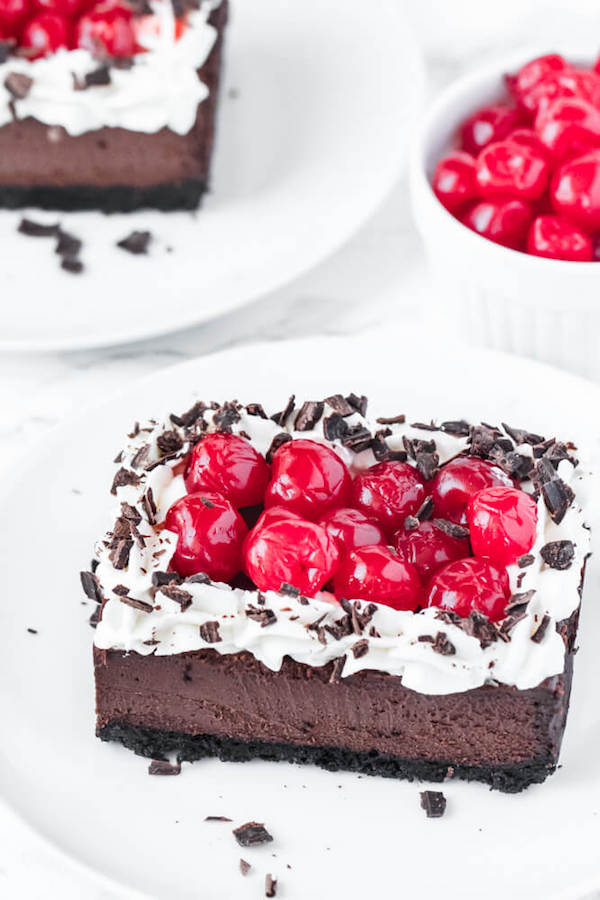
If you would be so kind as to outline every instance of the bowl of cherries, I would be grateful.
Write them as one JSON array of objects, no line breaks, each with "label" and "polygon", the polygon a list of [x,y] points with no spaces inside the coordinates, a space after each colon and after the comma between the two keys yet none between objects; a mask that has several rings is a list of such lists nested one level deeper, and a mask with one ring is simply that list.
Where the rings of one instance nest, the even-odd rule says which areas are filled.
[{"label": "bowl of cherries", "polygon": [[444,91],[429,110],[413,144],[411,175],[413,210],[426,247],[437,289],[433,309],[436,319],[465,339],[549,361],[594,378],[600,378],[600,356],[596,351],[595,335],[600,327],[600,184],[600,60],[575,58],[555,52],[541,55],[521,54],[466,75]]}]

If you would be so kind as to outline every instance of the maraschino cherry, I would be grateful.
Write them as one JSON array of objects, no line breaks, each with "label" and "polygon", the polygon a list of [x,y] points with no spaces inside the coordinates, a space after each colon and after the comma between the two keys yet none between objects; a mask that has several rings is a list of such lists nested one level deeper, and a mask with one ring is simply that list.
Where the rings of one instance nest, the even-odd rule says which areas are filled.
[{"label": "maraschino cherry", "polygon": [[364,546],[385,545],[386,541],[385,535],[378,523],[361,511],[353,508],[340,508],[332,511],[322,518],[319,523],[335,541],[341,554]]},{"label": "maraschino cherry", "polygon": [[273,506],[283,506],[311,520],[317,520],[333,508],[346,505],[349,498],[351,481],[349,472],[344,462],[336,452],[323,444],[305,439],[297,439],[284,444],[274,454],[272,464],[272,478],[266,490],[264,502],[266,508]]},{"label": "maraschino cherry", "polygon": [[338,598],[355,599],[364,599],[383,604],[398,610],[415,610],[423,603],[422,587],[416,567],[401,559],[387,547],[372,546],[360,548],[351,552],[343,558],[334,579],[334,592]]},{"label": "maraschino cherry", "polygon": [[419,524],[417,528],[407,531],[403,528],[396,534],[395,545],[399,557],[415,566],[424,584],[431,576],[448,562],[470,556],[470,548],[468,538],[460,538],[452,536],[430,521],[426,521]]},{"label": "maraschino cherry", "polygon": [[498,621],[504,617],[510,593],[508,577],[505,570],[497,568],[490,561],[474,557],[448,563],[433,576],[427,591],[427,605],[454,612],[461,617],[467,617],[473,610],[483,613],[493,621]]},{"label": "maraschino cherry", "polygon": [[496,104],[481,109],[466,120],[461,129],[461,137],[462,149],[475,156],[488,145],[494,142],[502,140],[519,124],[520,117],[518,112],[514,107],[504,104]]},{"label": "maraschino cherry", "polygon": [[558,216],[547,215],[537,217],[531,225],[528,237],[527,249],[530,254],[552,259],[572,261],[588,262],[594,260],[594,250],[592,241],[585,232],[581,229]]},{"label": "maraschino cherry", "polygon": [[205,436],[195,446],[190,456],[185,476],[186,486],[189,492],[201,490],[218,492],[231,501],[236,508],[256,505],[261,503],[270,477],[270,469],[263,456],[243,437],[226,433],[213,433]]},{"label": "maraschino cherry", "polygon": [[439,470],[432,483],[431,494],[434,504],[436,516],[460,524],[466,524],[466,509],[470,496],[487,487],[502,486],[514,486],[512,479],[497,466],[477,457],[458,457],[448,462]]},{"label": "maraschino cherry", "polygon": [[260,590],[279,590],[284,583],[292,585],[308,596],[313,596],[331,579],[339,563],[339,553],[336,543],[323,528],[316,524],[296,517],[280,517],[261,527],[257,527],[249,534],[244,547],[244,570]]},{"label": "maraschino cherry", "polygon": [[523,200],[534,200],[540,198],[547,186],[549,169],[545,154],[531,147],[527,147],[520,143],[513,143],[509,136],[506,140],[488,145],[479,156],[476,165],[476,182],[481,196],[488,199],[510,196]]},{"label": "maraschino cherry", "polygon": [[185,495],[170,507],[165,518],[165,528],[178,536],[177,546],[171,562],[176,572],[186,577],[202,571],[215,581],[228,582],[241,570],[243,541],[247,533],[247,526],[229,501],[217,493],[204,492]]},{"label": "maraschino cherry", "polygon": [[352,502],[367,515],[373,517],[390,535],[402,525],[407,516],[414,514],[422,504],[427,494],[424,480],[415,467],[395,460],[378,463],[356,476],[352,484]]},{"label": "maraschino cherry", "polygon": [[136,43],[132,19],[133,15],[132,9],[121,0],[104,0],[92,8],[86,15],[82,16],[77,24],[75,38],[76,46],[87,50],[94,55],[104,54],[110,57],[130,57],[136,53]]},{"label": "maraschino cherry", "polygon": [[19,37],[27,20],[31,16],[32,10],[30,0],[1,0],[0,5],[0,29],[4,38],[15,38]]},{"label": "maraschino cherry", "polygon": [[457,151],[446,156],[438,163],[433,176],[432,185],[434,192],[444,207],[450,211],[454,212],[462,208],[470,200],[478,196],[478,187],[476,181],[476,165],[475,160],[469,153]]},{"label": "maraschino cherry", "polygon": [[531,496],[518,489],[505,487],[491,487],[480,491],[471,497],[467,510],[467,518],[469,526],[473,551],[475,555],[489,559],[498,566],[505,566],[516,562],[518,557],[529,552],[536,538],[537,520],[537,507]]},{"label": "maraschino cherry", "polygon": [[33,60],[50,55],[62,47],[67,48],[69,41],[69,31],[66,19],[61,15],[50,13],[40,13],[28,22],[23,31],[20,46],[29,50],[28,59]]}]

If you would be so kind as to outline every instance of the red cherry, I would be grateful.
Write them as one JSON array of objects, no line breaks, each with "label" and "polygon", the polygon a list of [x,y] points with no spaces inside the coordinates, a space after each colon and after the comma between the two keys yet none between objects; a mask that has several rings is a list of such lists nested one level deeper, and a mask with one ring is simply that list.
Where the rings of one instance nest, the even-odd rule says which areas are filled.
[{"label": "red cherry", "polygon": [[498,104],[482,108],[463,123],[461,130],[461,141],[462,149],[474,156],[478,156],[479,152],[490,143],[500,141],[507,137],[510,131],[519,124],[519,113],[514,107]]},{"label": "red cherry", "polygon": [[241,570],[243,541],[247,533],[247,526],[230,502],[217,493],[204,492],[186,495],[174,503],[168,511],[165,520],[166,529],[178,535],[177,547],[172,559],[173,568],[184,577],[201,572],[205,573],[214,581],[228,582]]},{"label": "red cherry", "polygon": [[425,499],[427,492],[423,478],[414,467],[406,463],[394,461],[389,461],[376,464],[357,476],[352,483],[352,493],[353,503],[367,515],[376,519],[379,524],[391,534],[402,526],[406,517],[416,512]]},{"label": "red cherry", "polygon": [[105,54],[114,57],[130,57],[136,52],[136,44],[134,31],[132,23],[132,9],[119,0],[106,0],[95,5],[86,15],[80,19],[77,25],[75,39],[75,46],[86,49],[95,56]]},{"label": "red cherry", "polygon": [[458,457],[445,464],[438,472],[433,481],[431,492],[436,516],[463,525],[467,522],[466,511],[467,505],[472,495],[487,487],[502,486],[512,487],[515,483],[502,469],[477,457]]},{"label": "red cherry", "polygon": [[27,55],[30,60],[41,58],[56,52],[59,48],[68,46],[68,28],[66,20],[61,16],[49,13],[40,13],[28,22],[24,29],[20,44],[24,48],[28,48],[31,52]]},{"label": "red cherry", "polygon": [[433,176],[432,184],[434,192],[444,207],[450,211],[455,211],[461,207],[468,201],[479,195],[475,177],[476,167],[474,158],[467,153],[458,151],[449,154],[438,163]]},{"label": "red cherry", "polygon": [[185,476],[186,486],[189,492],[201,490],[215,491],[222,494],[237,508],[261,504],[270,476],[270,469],[263,456],[256,451],[249,441],[236,435],[224,433],[207,434],[195,446],[190,457]]},{"label": "red cherry", "polygon": [[562,157],[580,155],[600,145],[600,111],[586,100],[579,98],[561,98],[541,107],[535,122],[535,129],[543,143],[558,160]]},{"label": "red cherry", "polygon": [[67,19],[74,19],[80,12],[84,4],[83,0],[33,0],[34,6],[41,12],[45,12],[55,14],[63,17]]},{"label": "red cherry", "polygon": [[339,564],[339,553],[335,541],[317,524],[298,518],[281,518],[251,532],[246,540],[244,548],[244,567],[247,574],[260,590],[279,590],[283,582],[292,585],[308,596],[314,596],[331,578]]},{"label": "red cherry", "polygon": [[425,521],[412,531],[400,530],[395,537],[395,544],[399,557],[415,566],[423,582],[427,581],[432,574],[451,561],[470,556],[470,548],[468,539],[452,537],[444,532],[431,521]]},{"label": "red cherry", "polygon": [[377,523],[359,510],[350,508],[339,508],[328,513],[319,523],[336,543],[341,554],[364,546],[381,545],[386,545],[386,539],[384,533]]},{"label": "red cherry", "polygon": [[263,511],[256,522],[253,531],[255,531],[274,522],[286,519],[302,520],[301,516],[284,507],[272,507]]},{"label": "red cherry", "polygon": [[338,598],[355,599],[363,599],[386,605],[398,610],[414,610],[421,605],[423,600],[422,587],[416,568],[398,557],[388,548],[380,546],[361,547],[349,553],[342,561],[334,579],[334,592]]},{"label": "red cherry", "polygon": [[265,507],[283,506],[309,519],[317,519],[333,508],[346,505],[349,495],[351,480],[347,467],[335,451],[318,442],[302,439],[297,439],[283,444],[273,456],[272,477],[265,494]]},{"label": "red cherry", "polygon": [[5,37],[18,37],[20,34],[25,23],[31,14],[31,4],[30,0],[0,0],[0,28]]},{"label": "red cherry", "polygon": [[479,156],[476,166],[476,179],[480,194],[486,198],[505,197],[516,197],[526,200],[538,199],[543,193],[548,182],[548,165],[544,156],[532,149],[513,142],[509,139],[488,145]]},{"label": "red cherry", "polygon": [[460,219],[465,225],[483,237],[512,249],[520,250],[524,248],[529,227],[533,217],[533,208],[527,203],[520,200],[507,200],[499,199],[494,201],[490,200],[477,203]]},{"label": "red cherry", "polygon": [[539,155],[548,160],[550,155],[547,149],[540,139],[539,135],[531,128],[518,128],[511,132],[508,139],[512,142],[526,147],[534,151]]},{"label": "red cherry", "polygon": [[522,101],[523,96],[528,94],[549,75],[571,68],[563,57],[557,54],[549,54],[534,59],[522,66],[514,76],[507,76],[506,81],[511,92],[517,100]]},{"label": "red cherry", "polygon": [[564,70],[549,73],[527,92],[521,95],[520,104],[530,113],[537,114],[540,109],[557,99],[577,97],[589,101],[596,107],[600,102],[600,78],[595,72],[576,69],[575,67],[567,66]]},{"label": "red cherry", "polygon": [[487,558],[497,565],[504,566],[514,563],[518,557],[529,552],[536,538],[537,520],[537,506],[531,496],[518,489],[506,487],[494,487],[484,489],[471,497],[467,509],[467,516],[474,555]]},{"label": "red cherry", "polygon": [[585,262],[594,260],[594,251],[591,239],[585,232],[559,217],[549,215],[547,216],[538,216],[532,224],[528,238],[527,250],[530,254],[553,259]]},{"label": "red cherry", "polygon": [[587,154],[566,162],[555,172],[551,184],[550,193],[553,207],[555,211],[589,232],[600,230],[600,150],[594,150]]},{"label": "red cherry", "polygon": [[510,593],[508,577],[505,570],[499,569],[487,560],[472,557],[449,563],[434,575],[428,589],[426,601],[428,607],[436,607],[454,612],[462,617],[467,617],[472,610],[483,613],[492,621],[498,621],[504,617]]}]

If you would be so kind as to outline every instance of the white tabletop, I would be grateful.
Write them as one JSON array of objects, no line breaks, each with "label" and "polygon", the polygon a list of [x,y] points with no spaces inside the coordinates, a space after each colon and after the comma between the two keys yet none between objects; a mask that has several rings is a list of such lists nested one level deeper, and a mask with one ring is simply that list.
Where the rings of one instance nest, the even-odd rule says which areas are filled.
[{"label": "white tabletop", "polygon": [[[241,343],[322,334],[353,334],[383,325],[396,330],[400,341],[404,325],[419,322],[430,290],[421,246],[411,221],[405,180],[401,181],[371,221],[334,257],[294,283],[240,311],[199,328],[136,345],[79,353],[0,357],[0,466],[10,466],[10,461],[22,451],[24,442],[43,441],[47,430],[88,404],[97,402],[131,380],[175,362]],[[504,51],[509,43],[526,43],[532,33],[540,44],[540,10],[547,16],[542,30],[551,42],[559,22],[556,13],[567,5],[549,0],[506,0],[500,6],[467,0],[452,5],[435,0],[414,4],[415,22],[427,51],[431,94],[491,50]],[[118,895],[91,887],[86,877],[39,844],[26,828],[0,807],[0,895],[16,900],[59,897],[63,900],[85,897],[91,900],[113,900]],[[463,17],[432,27],[441,8],[448,17],[453,6]],[[594,4],[580,0],[581,13],[592,22]]]}]

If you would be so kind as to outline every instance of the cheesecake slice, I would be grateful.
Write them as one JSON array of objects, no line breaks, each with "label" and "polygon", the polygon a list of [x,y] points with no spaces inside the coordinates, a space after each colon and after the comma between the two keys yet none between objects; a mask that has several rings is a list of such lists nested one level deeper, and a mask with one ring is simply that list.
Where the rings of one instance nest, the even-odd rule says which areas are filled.
[{"label": "cheesecake slice", "polygon": [[229,760],[280,759],[386,776],[439,781],[451,777],[480,781],[511,793],[543,780],[556,768],[568,710],[579,609],[589,538],[582,506],[586,480],[573,445],[505,425],[471,424],[463,420],[409,424],[399,415],[368,418],[366,398],[351,394],[297,404],[292,397],[284,409],[270,416],[259,403],[197,403],[185,413],[135,426],[118,458],[112,488],[114,512],[110,529],[97,545],[93,570],[81,574],[85,593],[98,603],[94,647],[98,737],[118,741],[143,756],[159,758],[173,752],[185,761],[214,755]]}]

